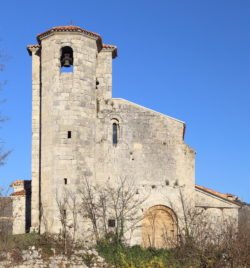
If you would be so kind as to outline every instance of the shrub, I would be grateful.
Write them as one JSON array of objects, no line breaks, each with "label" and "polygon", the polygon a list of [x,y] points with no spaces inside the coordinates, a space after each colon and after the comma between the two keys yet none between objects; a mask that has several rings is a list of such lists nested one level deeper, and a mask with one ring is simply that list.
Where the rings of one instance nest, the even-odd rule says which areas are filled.
[{"label": "shrub", "polygon": [[144,249],[139,246],[127,247],[123,245],[118,243],[114,243],[100,242],[97,246],[97,250],[102,257],[110,264],[120,268],[149,268],[151,267],[156,268],[167,267],[169,258],[169,251],[165,249],[155,249],[151,248],[147,249]]}]

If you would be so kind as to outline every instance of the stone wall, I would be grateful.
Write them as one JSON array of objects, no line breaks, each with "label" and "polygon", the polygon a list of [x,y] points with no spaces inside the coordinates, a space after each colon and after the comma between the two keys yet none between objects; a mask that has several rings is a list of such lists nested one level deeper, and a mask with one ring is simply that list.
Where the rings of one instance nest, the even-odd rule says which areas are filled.
[{"label": "stone wall", "polygon": [[236,226],[237,229],[238,223],[239,210],[241,206],[240,203],[234,202],[231,201],[209,193],[198,189],[196,189],[196,201],[195,203],[197,208],[201,208],[205,210],[206,211],[206,215],[209,220],[212,224],[214,229],[219,231],[224,228],[231,225],[232,224]]},{"label": "stone wall", "polygon": [[104,259],[98,255],[98,252],[94,249],[83,249],[74,251],[70,256],[68,256],[56,253],[56,249],[50,249],[54,251],[54,255],[49,257],[50,256],[43,256],[42,249],[37,249],[33,246],[26,250],[13,250],[7,253],[2,251],[0,254],[0,267],[27,268],[25,267],[40,268],[52,268],[56,267],[65,268],[100,268],[111,268],[111,265],[106,264]]},{"label": "stone wall", "polygon": [[247,232],[249,236],[250,234],[250,205],[244,204],[246,205],[243,205],[241,209],[239,211],[239,229],[244,232]]},{"label": "stone wall", "polygon": [[[132,181],[138,190],[138,196],[148,196],[142,207],[138,208],[138,214],[142,216],[153,206],[160,205],[173,209],[178,218],[183,217],[183,212],[180,193],[187,197],[186,202],[191,206],[195,207],[195,197],[200,202],[210,203],[214,208],[215,199],[207,199],[195,194],[195,151],[184,142],[185,130],[185,123],[170,117],[122,99],[112,99],[112,59],[114,55],[110,46],[103,45],[97,42],[96,35],[76,30],[71,27],[53,31],[41,38],[39,45],[30,46],[29,50],[32,55],[33,69],[32,130],[32,226],[35,231],[58,233],[62,231],[61,218],[59,206],[65,200],[64,193],[70,193],[78,199],[79,188],[83,187],[85,179],[94,184],[104,185],[108,181],[114,185],[119,178],[126,178]],[[64,72],[61,68],[61,49],[66,46],[72,47],[73,53],[73,72]],[[131,244],[141,244],[141,228],[137,228],[131,237]],[[89,225],[82,218],[78,218],[79,232],[85,235]],[[113,124],[117,124],[117,142],[113,143]],[[67,218],[72,213],[65,208],[60,210]],[[227,203],[230,213],[237,215],[236,208],[232,208]]]},{"label": "stone wall", "polygon": [[11,197],[0,197],[0,234],[12,233],[13,220],[12,213],[13,215],[12,201]]},{"label": "stone wall", "polygon": [[18,180],[14,182],[13,182],[11,186],[13,187],[14,191],[11,195],[12,203],[12,208],[13,230],[13,234],[22,234],[27,232],[30,230],[31,222],[31,181],[23,180]]},{"label": "stone wall", "polygon": [[[42,209],[43,213],[42,218],[42,232],[49,230],[53,232],[58,232],[59,218],[58,213],[57,200],[60,199],[65,187],[75,190],[83,177],[93,178],[94,170],[95,119],[96,107],[96,62],[97,46],[95,40],[78,34],[57,34],[42,40],[41,49],[41,79],[42,83],[41,122],[41,187],[40,191]],[[60,72],[60,58],[61,48],[65,46],[69,46],[73,48],[74,62],[73,72],[69,73]],[[67,179],[67,186],[65,184],[65,179]]]}]

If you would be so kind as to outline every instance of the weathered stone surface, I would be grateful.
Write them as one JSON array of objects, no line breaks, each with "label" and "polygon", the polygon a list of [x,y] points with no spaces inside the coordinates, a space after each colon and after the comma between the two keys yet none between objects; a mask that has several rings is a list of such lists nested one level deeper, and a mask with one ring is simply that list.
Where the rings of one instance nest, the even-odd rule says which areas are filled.
[{"label": "weathered stone surface", "polygon": [[[24,268],[28,267],[37,268],[52,268],[56,267],[67,268],[95,268],[93,267],[102,268],[111,268],[111,266],[105,263],[104,259],[99,255],[95,249],[84,249],[75,251],[69,258],[64,255],[55,255],[47,259],[42,258],[41,249],[37,249],[33,246],[27,250],[23,250],[20,254],[21,254],[18,261],[10,254],[5,255],[0,257],[5,261],[0,261],[0,267],[13,267]],[[88,259],[88,266],[85,262],[84,259]]]},{"label": "weathered stone surface", "polygon": [[[187,202],[193,206],[211,205],[211,214],[224,206],[228,207],[225,213],[237,219],[238,205],[234,206],[218,197],[208,197],[204,193],[195,191],[195,151],[184,142],[185,130],[185,123],[181,121],[146,108],[126,100],[112,98],[112,50],[102,48],[95,37],[77,32],[56,32],[41,39],[40,48],[32,50],[33,99],[32,106],[32,229],[47,232],[59,233],[61,229],[57,200],[61,198],[65,189],[69,190],[77,196],[79,188],[85,179],[97,184],[104,184],[108,180],[114,183],[120,177],[127,177],[135,183],[139,195],[147,194],[148,198],[138,212],[142,217],[150,207],[159,205],[174,209],[177,218],[181,218],[183,214],[180,196],[180,190],[188,198]],[[73,50],[73,72],[65,73],[60,69],[61,47],[70,46]],[[130,240],[131,244],[142,244],[141,228],[136,228]],[[88,227],[84,219],[78,219],[79,236],[86,235]],[[113,123],[118,125],[117,131],[118,139],[117,144],[113,144]]]}]

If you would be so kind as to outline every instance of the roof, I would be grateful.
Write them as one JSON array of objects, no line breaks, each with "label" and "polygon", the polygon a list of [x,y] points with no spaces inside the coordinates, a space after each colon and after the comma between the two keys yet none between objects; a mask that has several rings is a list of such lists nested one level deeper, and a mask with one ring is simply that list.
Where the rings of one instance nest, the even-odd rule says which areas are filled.
[{"label": "roof", "polygon": [[26,196],[26,191],[24,190],[20,190],[22,191],[14,192],[10,195],[12,196]]},{"label": "roof", "polygon": [[125,103],[129,104],[142,109],[146,110],[155,114],[157,114],[166,118],[168,118],[175,121],[180,123],[184,125],[185,127],[185,122],[173,117],[167,115],[151,109],[146,107],[133,102],[127,100],[122,98],[112,98],[112,100],[121,101]]},{"label": "roof", "polygon": [[96,39],[101,41],[102,42],[101,36],[99,34],[89,31],[86,30],[78,26],[69,25],[67,26],[59,26],[53,27],[50,29],[42,33],[37,35],[37,39],[39,43],[41,40],[42,39],[54,32],[80,32],[85,34]]},{"label": "roof", "polygon": [[108,51],[112,52],[112,58],[116,58],[117,56],[117,47],[113,45],[107,44],[103,44],[102,47],[102,51]]},{"label": "roof", "polygon": [[208,193],[212,195],[220,198],[227,201],[232,203],[234,204],[241,205],[242,203],[237,196],[236,196],[232,194],[226,193],[227,194],[221,193],[219,192],[205,187],[203,186],[195,185],[195,188],[204,192]]},{"label": "roof", "polygon": [[112,52],[112,56],[113,58],[117,57],[117,47],[113,45],[105,44],[102,43],[102,39],[100,35],[94,32],[89,31],[82,28],[78,26],[69,25],[67,26],[59,26],[53,27],[50,29],[44,32],[37,35],[37,40],[39,44],[29,45],[27,47],[29,53],[31,56],[31,50],[35,48],[39,48],[40,46],[41,40],[51,35],[56,32],[68,32],[83,33],[83,34],[95,39],[97,43],[98,49],[99,51],[104,50]]},{"label": "roof", "polygon": [[10,194],[11,197],[16,196],[26,196],[27,194],[27,196],[31,195],[31,189],[29,188],[25,189],[23,189],[19,191],[16,191]]}]

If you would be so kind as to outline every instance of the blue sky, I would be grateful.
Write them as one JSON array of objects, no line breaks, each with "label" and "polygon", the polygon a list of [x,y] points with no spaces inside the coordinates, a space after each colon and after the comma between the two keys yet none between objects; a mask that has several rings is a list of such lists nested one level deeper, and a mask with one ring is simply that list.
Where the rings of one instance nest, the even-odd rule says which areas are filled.
[{"label": "blue sky", "polygon": [[146,0],[83,0],[59,0],[34,2],[30,0],[10,0],[1,2],[0,31],[0,46],[9,56],[4,73],[0,72],[0,80],[7,80],[7,84],[1,94],[1,99],[7,99],[0,106],[0,112],[10,119],[0,127],[0,137],[4,140],[6,148],[13,150],[6,165],[0,168],[0,184],[6,188],[14,179],[31,179],[31,60],[26,51],[26,45],[36,43],[35,36],[53,26],[73,24],[101,34],[105,43],[118,45],[118,58],[114,60],[113,79],[113,97],[121,97],[182,120],[187,123],[186,142],[197,151],[196,166],[196,183],[221,191],[234,193],[244,200],[250,202],[250,122],[250,2],[246,0],[237,1],[225,0],[194,1]]}]

